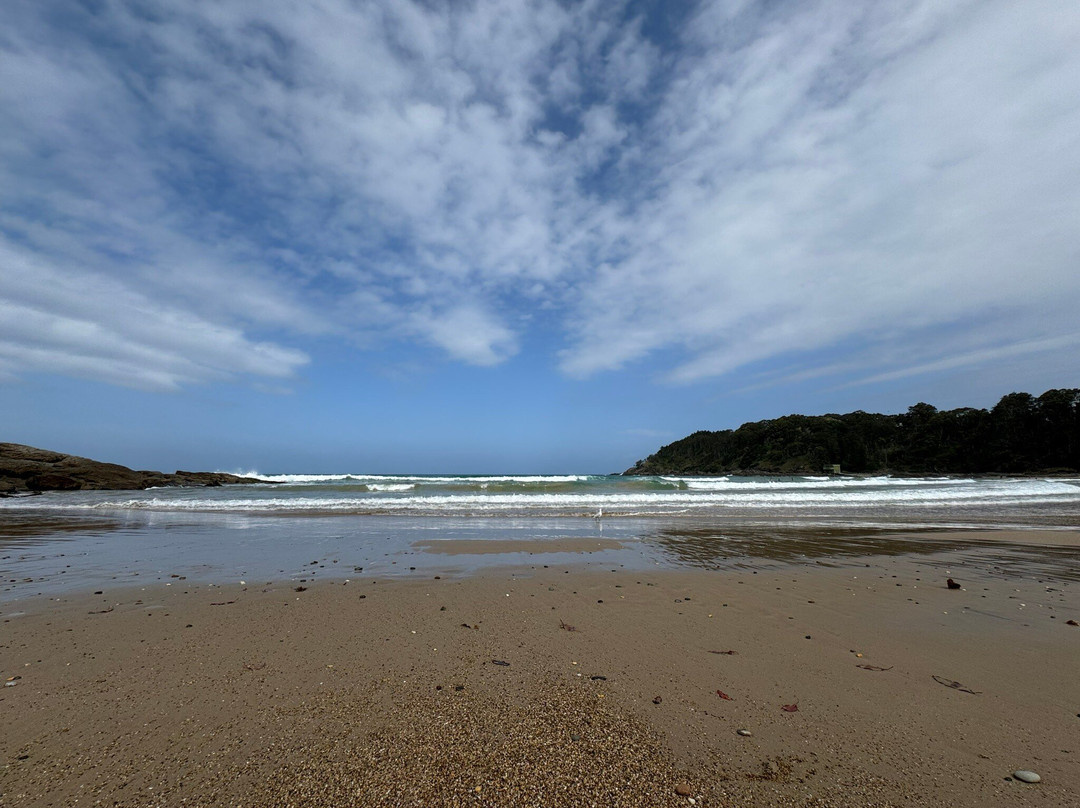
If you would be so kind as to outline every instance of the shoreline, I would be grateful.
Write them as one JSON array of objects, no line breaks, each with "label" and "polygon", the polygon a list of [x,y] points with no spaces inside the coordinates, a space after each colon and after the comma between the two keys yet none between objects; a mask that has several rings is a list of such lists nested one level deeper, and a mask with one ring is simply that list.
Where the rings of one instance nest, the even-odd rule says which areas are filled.
[{"label": "shoreline", "polygon": [[501,537],[498,526],[484,539],[454,537],[430,538],[431,528],[412,531],[412,537],[386,548],[356,548],[344,541],[287,544],[288,529],[247,543],[232,541],[238,534],[229,532],[229,541],[219,541],[215,532],[191,532],[168,526],[143,535],[122,533],[122,527],[105,517],[94,522],[59,517],[43,524],[55,536],[37,540],[31,523],[9,525],[0,584],[0,611],[54,597],[75,597],[106,587],[167,585],[186,580],[201,585],[226,585],[241,580],[260,580],[272,584],[321,582],[334,583],[363,576],[408,581],[436,575],[458,579],[502,573],[512,574],[538,567],[568,565],[584,573],[594,568],[647,571],[737,570],[751,568],[772,572],[814,563],[845,568],[898,555],[938,566],[954,556],[970,563],[995,562],[1015,570],[1027,568],[1042,574],[1080,580],[1080,564],[1068,551],[1080,547],[1080,530],[1075,527],[984,528],[926,527],[913,529],[779,524],[774,527],[702,524],[693,519],[650,536],[619,530],[618,519],[608,534],[555,532],[541,538]]},{"label": "shoreline", "polygon": [[[122,805],[530,805],[535,804],[688,805],[674,787],[684,782],[699,805],[1070,805],[1080,791],[1080,749],[1074,741],[1080,718],[1080,629],[1066,622],[1080,616],[1080,584],[977,566],[958,555],[950,568],[917,556],[867,556],[862,567],[794,566],[756,570],[601,570],[559,565],[496,569],[466,577],[414,577],[211,585],[188,580],[104,588],[101,595],[43,598],[3,606],[2,674],[22,677],[1,693],[6,717],[0,790],[12,807],[101,800]],[[1044,782],[1031,786],[1004,779],[1017,769],[1034,769]],[[944,587],[946,574],[962,583],[960,592]],[[969,693],[943,685],[934,676],[979,692]]]}]

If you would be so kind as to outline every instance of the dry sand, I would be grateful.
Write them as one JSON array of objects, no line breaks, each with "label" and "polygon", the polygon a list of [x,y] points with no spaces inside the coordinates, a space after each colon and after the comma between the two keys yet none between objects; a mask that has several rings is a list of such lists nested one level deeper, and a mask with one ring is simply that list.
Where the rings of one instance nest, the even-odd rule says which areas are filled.
[{"label": "dry sand", "polygon": [[[725,572],[586,571],[544,566],[464,578],[320,581],[297,593],[295,581],[214,587],[185,581],[56,600],[30,599],[3,606],[0,668],[18,684],[2,689],[2,805],[486,806],[549,805],[734,806],[1074,806],[1080,803],[1080,632],[1080,583],[972,567],[944,568],[902,555],[837,569],[819,565]],[[1034,769],[1044,780],[1031,786],[1007,778],[1016,769]],[[947,590],[945,577],[955,577],[965,589]]]}]

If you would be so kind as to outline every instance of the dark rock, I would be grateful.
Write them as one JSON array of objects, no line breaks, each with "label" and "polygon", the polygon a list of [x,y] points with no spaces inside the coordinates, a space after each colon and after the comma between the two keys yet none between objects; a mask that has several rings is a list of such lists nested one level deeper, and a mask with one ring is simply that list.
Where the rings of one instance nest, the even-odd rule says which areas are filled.
[{"label": "dark rock", "polygon": [[58,490],[62,491],[79,490],[84,486],[76,479],[68,475],[46,473],[33,475],[26,478],[26,484],[28,489],[36,491]]},{"label": "dark rock", "polygon": [[200,472],[176,471],[173,475],[155,471],[136,471],[124,466],[12,443],[0,443],[0,485],[11,494],[44,491],[97,490],[142,490],[150,487],[167,486],[212,486],[259,483],[265,481],[217,472]]}]

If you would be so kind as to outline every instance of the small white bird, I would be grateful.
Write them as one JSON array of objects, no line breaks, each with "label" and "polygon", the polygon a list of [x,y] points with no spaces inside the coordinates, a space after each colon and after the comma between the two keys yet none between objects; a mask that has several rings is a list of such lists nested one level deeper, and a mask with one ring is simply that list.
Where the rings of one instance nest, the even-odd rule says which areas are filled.
[{"label": "small white bird", "polygon": [[602,519],[603,515],[602,511],[602,507],[600,507],[595,515],[593,516],[594,520],[598,521]]}]

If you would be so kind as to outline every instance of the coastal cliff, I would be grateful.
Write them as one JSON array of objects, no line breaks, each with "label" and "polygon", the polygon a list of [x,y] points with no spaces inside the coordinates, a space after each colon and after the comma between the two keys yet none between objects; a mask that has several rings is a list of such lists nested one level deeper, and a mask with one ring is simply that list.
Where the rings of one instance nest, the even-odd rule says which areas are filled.
[{"label": "coastal cliff", "polygon": [[96,461],[90,459],[13,443],[0,443],[0,494],[18,494],[26,492],[88,490],[136,490],[164,486],[213,486],[264,482],[258,479],[217,472],[191,472],[179,470],[172,474],[155,471],[138,471],[121,465]]},{"label": "coastal cliff", "polygon": [[704,475],[819,474],[837,471],[859,474],[1022,474],[1045,473],[1075,474],[1080,472],[1080,389],[1054,389],[1035,397],[1027,393],[1008,393],[991,410],[967,408],[941,411],[925,402],[911,406],[906,413],[891,415],[862,412],[814,416],[794,415],[744,424],[735,430],[700,431],[666,446],[626,471],[624,475]]}]

